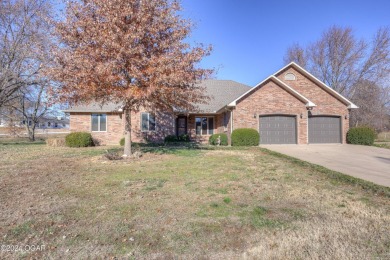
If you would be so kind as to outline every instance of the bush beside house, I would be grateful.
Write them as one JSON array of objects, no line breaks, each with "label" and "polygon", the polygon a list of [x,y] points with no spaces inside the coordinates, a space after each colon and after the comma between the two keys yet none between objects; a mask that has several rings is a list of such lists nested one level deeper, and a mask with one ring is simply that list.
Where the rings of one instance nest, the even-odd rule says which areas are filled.
[{"label": "bush beside house", "polygon": [[376,137],[376,131],[369,127],[355,127],[348,130],[347,135],[347,142],[350,144],[369,145],[373,145]]},{"label": "bush beside house", "polygon": [[164,142],[166,143],[177,142],[189,142],[190,140],[189,135],[186,135],[184,134],[179,136],[173,135],[169,135],[164,138]]},{"label": "bush beside house", "polygon": [[227,135],[223,133],[218,133],[220,134],[214,134],[209,137],[209,144],[212,145],[218,145],[218,138],[220,138],[220,142],[219,145],[226,146],[228,145],[228,139]]},{"label": "bush beside house", "polygon": [[71,133],[66,136],[65,139],[66,146],[71,147],[86,147],[93,146],[94,144],[91,134],[86,132],[73,132],[75,133]]},{"label": "bush beside house", "polygon": [[260,137],[258,131],[254,129],[250,128],[240,128],[242,129],[237,129],[232,132],[231,137],[232,146],[258,146],[259,144]]}]

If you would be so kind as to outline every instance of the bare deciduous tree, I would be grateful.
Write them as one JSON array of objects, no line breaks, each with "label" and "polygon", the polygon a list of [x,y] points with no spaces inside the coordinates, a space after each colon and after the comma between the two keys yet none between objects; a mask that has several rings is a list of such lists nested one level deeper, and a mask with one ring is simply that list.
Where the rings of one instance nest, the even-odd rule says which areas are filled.
[{"label": "bare deciduous tree", "polygon": [[50,42],[48,35],[49,25],[46,21],[46,17],[51,14],[51,5],[49,1],[45,0],[4,0],[0,2],[0,107],[4,106],[7,102],[17,97],[17,93],[21,88],[30,86],[39,83],[40,77],[38,76],[48,46]]},{"label": "bare deciduous tree", "polygon": [[362,125],[368,125],[378,130],[382,130],[386,125],[386,119],[389,111],[386,102],[388,100],[387,93],[384,92],[385,89],[380,87],[374,83],[366,80],[365,80],[358,83],[355,89],[354,100],[359,105],[359,109],[351,111],[351,120],[355,126]]},{"label": "bare deciduous tree", "polygon": [[285,58],[286,63],[293,61],[310,70],[315,76],[342,94],[347,96],[352,97],[357,83],[363,80],[369,80],[376,83],[390,72],[390,32],[388,28],[382,28],[378,30],[370,44],[366,41],[356,39],[351,28],[344,28],[334,26],[324,32],[321,38],[317,41],[309,45],[305,48],[295,44],[287,50]]},{"label": "bare deciduous tree", "polygon": [[[334,26],[324,32],[319,40],[305,47],[295,44],[287,50],[284,60],[287,63],[292,61],[296,62],[311,72],[315,76],[340,93],[354,101],[359,107],[364,107],[369,103],[376,106],[377,102],[379,106],[383,106],[390,101],[383,99],[384,96],[388,97],[389,85],[384,79],[390,74],[390,32],[389,28],[380,28],[376,33],[371,41],[359,40],[355,37],[351,28],[346,28]],[[351,120],[352,124],[363,122],[372,122],[371,118],[380,118],[379,111],[367,110],[363,113],[367,118],[366,120],[356,117]],[[380,88],[381,95],[370,96],[370,100],[364,98],[363,94],[368,92],[377,93]]]},{"label": "bare deciduous tree", "polygon": [[193,47],[183,41],[191,31],[192,24],[178,15],[181,6],[177,1],[159,0],[142,1],[138,0],[93,0],[89,1],[69,1],[66,10],[66,19],[62,22],[58,22],[56,28],[62,45],[55,53],[55,62],[48,72],[54,80],[60,84],[54,93],[59,96],[60,100],[67,101],[71,103],[96,101],[102,104],[109,102],[115,102],[123,105],[126,121],[125,132],[125,156],[131,156],[131,111],[135,111],[142,107],[169,110],[175,108],[191,108],[191,102],[199,102],[204,101],[203,89],[194,84],[207,76],[213,71],[196,67],[198,62],[211,51],[210,47],[205,48],[201,45]]},{"label": "bare deciduous tree", "polygon": [[305,68],[306,67],[307,67],[308,58],[305,56],[307,55],[305,51],[298,43],[295,43],[287,49],[284,59],[285,63],[288,63],[292,61],[296,62],[296,63]]}]

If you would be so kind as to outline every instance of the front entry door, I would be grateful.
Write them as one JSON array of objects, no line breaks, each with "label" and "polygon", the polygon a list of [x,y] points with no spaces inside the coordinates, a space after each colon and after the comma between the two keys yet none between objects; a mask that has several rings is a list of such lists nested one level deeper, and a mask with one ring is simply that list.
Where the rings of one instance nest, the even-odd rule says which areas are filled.
[{"label": "front entry door", "polygon": [[177,129],[177,136],[186,135],[187,133],[187,117],[185,116],[179,116],[177,119],[177,125],[176,123]]}]

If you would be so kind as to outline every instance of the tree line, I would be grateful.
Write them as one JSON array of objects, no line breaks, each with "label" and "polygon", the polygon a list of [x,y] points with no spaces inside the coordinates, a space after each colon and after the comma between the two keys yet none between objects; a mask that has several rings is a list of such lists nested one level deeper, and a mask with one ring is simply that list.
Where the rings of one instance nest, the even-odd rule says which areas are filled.
[{"label": "tree line", "polygon": [[44,0],[4,0],[0,2],[0,117],[6,121],[11,130],[19,126],[22,121],[26,122],[25,125],[30,140],[35,141],[35,129],[40,119],[51,111],[48,104],[47,90],[52,81],[42,73],[44,67],[48,62],[51,56],[50,50],[53,43],[51,36],[51,32],[53,27],[50,21],[50,17],[53,12],[53,7],[52,2]]},{"label": "tree line", "polygon": [[298,43],[294,44],[287,49],[284,59],[286,63],[293,61],[306,69],[319,79],[355,103],[360,108],[352,111],[350,121],[352,126],[356,126],[363,125],[372,127],[379,131],[390,130],[390,32],[389,28],[379,28],[370,40],[357,38],[352,28],[348,27],[333,26],[323,32],[318,40],[303,46]]}]

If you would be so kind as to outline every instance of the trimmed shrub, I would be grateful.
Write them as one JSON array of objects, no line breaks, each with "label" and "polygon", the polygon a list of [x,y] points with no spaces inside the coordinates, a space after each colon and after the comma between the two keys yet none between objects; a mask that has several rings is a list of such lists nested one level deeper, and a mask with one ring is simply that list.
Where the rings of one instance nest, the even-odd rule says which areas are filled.
[{"label": "trimmed shrub", "polygon": [[209,144],[212,145],[218,145],[218,137],[220,137],[220,145],[227,146],[228,144],[228,138],[226,134],[222,133],[218,134],[214,134],[209,137]]},{"label": "trimmed shrub", "polygon": [[189,142],[190,140],[189,135],[186,135],[184,134],[179,136],[173,135],[169,135],[164,138],[164,142],[166,143],[177,142]]},{"label": "trimmed shrub", "polygon": [[175,135],[169,135],[165,137],[164,140],[165,143],[173,142],[177,142],[178,140],[177,136]]},{"label": "trimmed shrub", "polygon": [[355,127],[348,130],[347,135],[347,142],[350,144],[369,145],[373,145],[374,142],[376,137],[376,131],[369,127]]},{"label": "trimmed shrub", "polygon": [[92,146],[94,145],[93,141],[92,136],[90,133],[84,132],[73,132],[75,133],[71,133],[66,136],[65,139],[66,146],[71,147],[85,147]]},{"label": "trimmed shrub", "polygon": [[259,139],[260,139],[258,131],[254,129],[250,128],[240,128],[242,129],[237,129],[232,132],[231,138],[232,146],[258,146],[259,144]]},{"label": "trimmed shrub", "polygon": [[189,142],[190,140],[190,139],[189,135],[183,134],[179,136],[178,137],[178,141],[181,142]]}]

